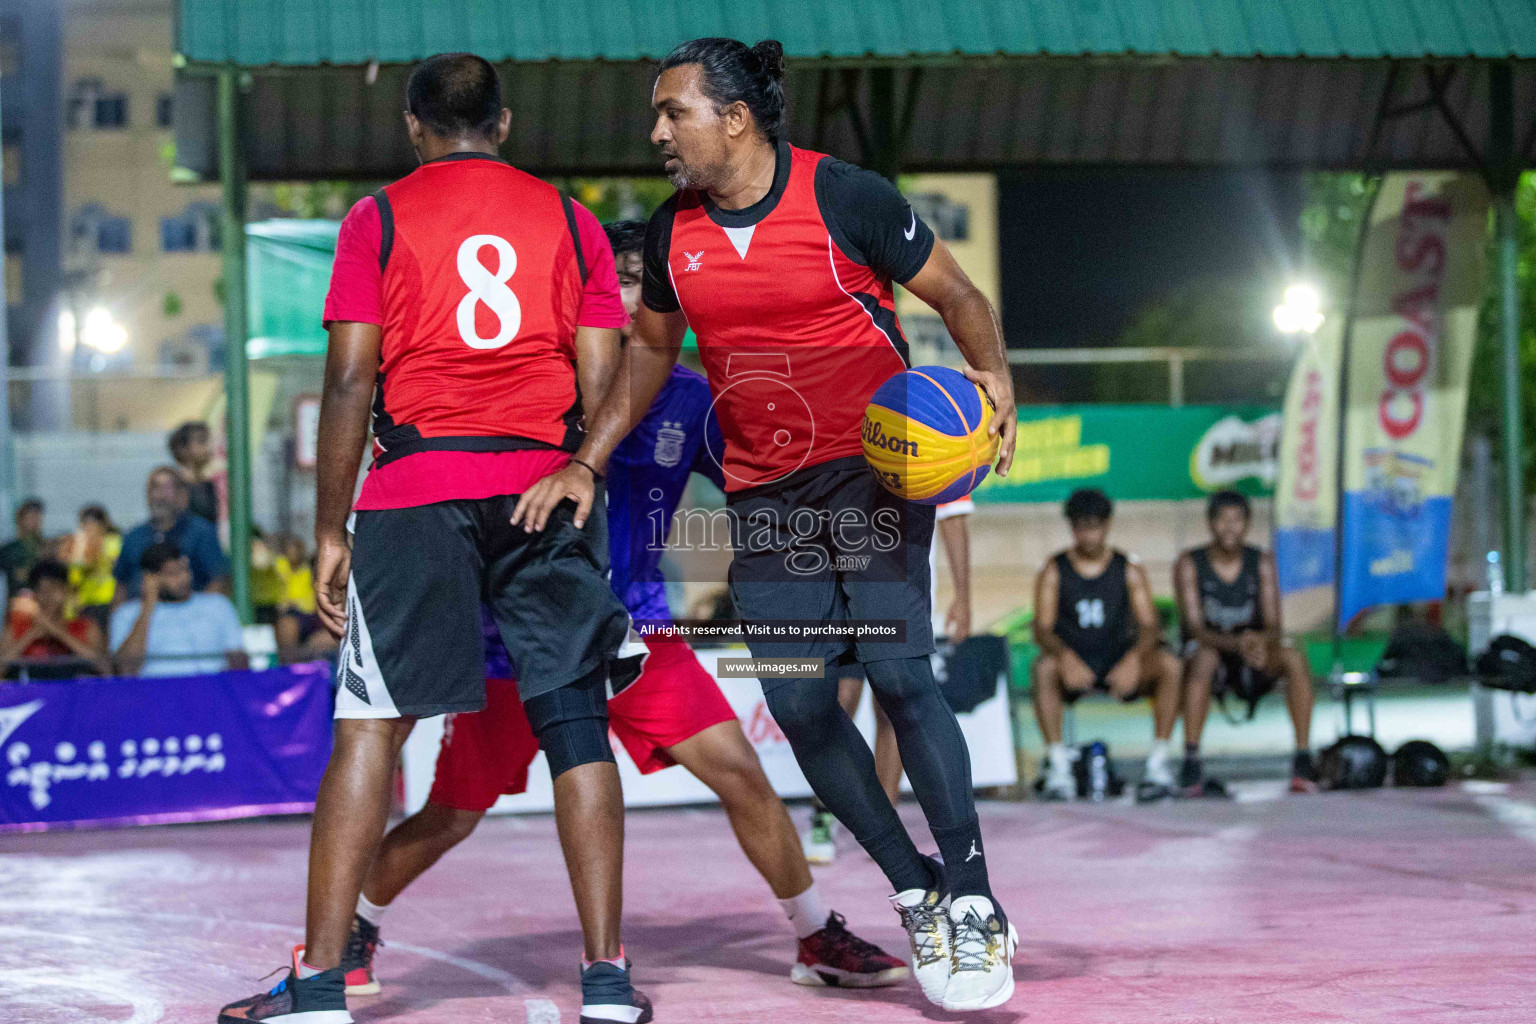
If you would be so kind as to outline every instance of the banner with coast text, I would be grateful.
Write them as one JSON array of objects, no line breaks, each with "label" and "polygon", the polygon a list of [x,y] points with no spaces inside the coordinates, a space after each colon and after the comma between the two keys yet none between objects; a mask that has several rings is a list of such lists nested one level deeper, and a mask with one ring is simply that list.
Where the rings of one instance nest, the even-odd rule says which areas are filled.
[{"label": "banner with coast text", "polygon": [[1356,317],[1349,351],[1342,515],[1343,549],[1338,618],[1343,625],[1361,611],[1378,605],[1440,599],[1444,596],[1453,500],[1460,457],[1471,361],[1484,278],[1484,254],[1488,201],[1481,179],[1466,173],[1394,173],[1384,178],[1365,240]]},{"label": "banner with coast text", "polygon": [[1254,496],[1271,494],[1277,476],[1280,415],[1275,409],[1259,406],[1070,405],[1020,407],[1016,451],[1012,470],[1006,479],[989,474],[973,496],[979,502],[1060,502],[1078,487],[1097,487],[1116,500],[1195,500],[1217,490],[1232,488]]}]

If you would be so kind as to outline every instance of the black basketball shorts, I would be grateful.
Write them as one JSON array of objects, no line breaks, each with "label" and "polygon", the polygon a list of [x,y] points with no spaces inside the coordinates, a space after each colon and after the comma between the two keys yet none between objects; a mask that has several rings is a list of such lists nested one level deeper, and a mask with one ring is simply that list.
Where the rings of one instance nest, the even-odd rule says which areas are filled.
[{"label": "black basketball shorts", "polygon": [[[900,639],[823,637],[762,639],[749,635],[746,642],[754,657],[824,658],[833,678],[832,666],[929,655],[935,648],[932,632],[929,555],[934,527],[934,508],[904,500],[883,489],[861,455],[806,469],[779,483],[728,495],[734,557],[729,570],[730,591],[739,616],[749,625],[794,622],[858,623],[879,621],[902,624]],[[771,690],[778,680],[763,679],[764,687]]]},{"label": "black basketball shorts", "polygon": [[544,531],[531,533],[509,522],[518,496],[457,500],[401,509],[362,511],[355,513],[346,625],[338,660],[337,718],[389,718],[480,711],[485,705],[484,643],[481,628],[481,603],[489,605],[510,656],[524,702],[581,679],[614,658],[629,630],[629,615],[607,584],[608,544],[603,498],[600,492],[583,529],[573,525],[574,503],[562,502],[551,514]]}]

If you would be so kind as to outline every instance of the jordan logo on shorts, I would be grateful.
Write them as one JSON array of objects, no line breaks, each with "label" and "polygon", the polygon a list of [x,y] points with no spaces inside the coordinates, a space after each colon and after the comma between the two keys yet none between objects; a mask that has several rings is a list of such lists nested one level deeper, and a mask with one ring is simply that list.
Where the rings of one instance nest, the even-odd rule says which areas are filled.
[{"label": "jordan logo on shorts", "polygon": [[964,861],[968,863],[970,860],[983,856],[977,845],[977,841],[973,840],[970,846],[970,849]]},{"label": "jordan logo on shorts", "polygon": [[[366,704],[371,704],[367,690],[366,682],[358,673],[363,667],[359,626],[360,612],[356,599],[349,598],[348,617],[348,650],[340,660],[340,670],[344,687]],[[358,671],[353,670],[354,661]]]}]

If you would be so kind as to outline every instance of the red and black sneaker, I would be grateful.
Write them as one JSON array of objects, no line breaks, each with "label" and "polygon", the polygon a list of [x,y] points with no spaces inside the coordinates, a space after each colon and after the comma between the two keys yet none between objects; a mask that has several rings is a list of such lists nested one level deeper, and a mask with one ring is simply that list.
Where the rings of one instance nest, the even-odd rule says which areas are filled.
[{"label": "red and black sneaker", "polygon": [[218,1024],[244,1024],[248,1022],[265,1022],[269,1024],[352,1024],[353,1019],[347,1009],[341,967],[333,968],[305,979],[298,978],[298,969],[303,953],[303,946],[297,946],[293,950],[291,964],[284,979],[271,989],[223,1007],[218,1018]]},{"label": "red and black sneaker", "polygon": [[355,916],[340,965],[345,974],[345,991],[348,996],[377,994],[382,989],[374,973],[373,959],[377,948],[382,945],[379,927],[359,916]]},{"label": "red and black sneaker", "polygon": [[800,985],[860,988],[871,988],[893,985],[909,977],[911,972],[906,963],[851,933],[846,927],[846,918],[833,911],[822,929],[799,941],[799,958],[791,973],[791,980]]}]

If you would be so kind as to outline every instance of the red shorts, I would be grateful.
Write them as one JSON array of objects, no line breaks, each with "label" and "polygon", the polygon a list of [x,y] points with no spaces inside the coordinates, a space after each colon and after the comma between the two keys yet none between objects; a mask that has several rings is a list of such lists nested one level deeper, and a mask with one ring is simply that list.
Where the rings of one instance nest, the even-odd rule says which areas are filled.
[{"label": "red shorts", "polygon": [[[640,678],[608,702],[610,726],[642,774],[651,774],[675,763],[664,751],[721,722],[737,719],[715,680],[705,671],[687,643],[653,641]],[[485,811],[503,794],[517,794],[526,791],[529,767],[540,749],[523,710],[515,680],[486,680],[487,707],[479,712],[448,715],[429,801],[458,810]]]}]

